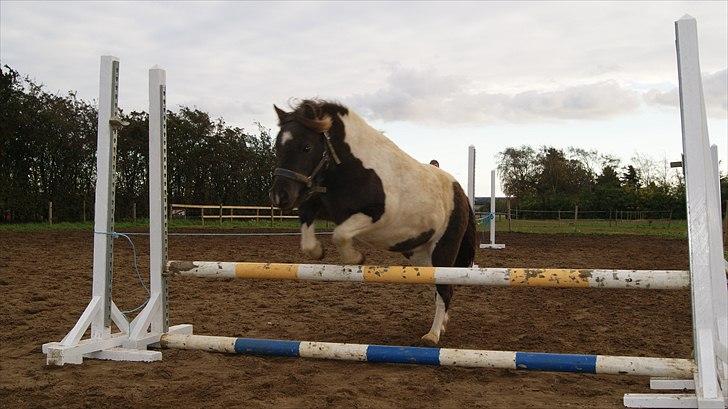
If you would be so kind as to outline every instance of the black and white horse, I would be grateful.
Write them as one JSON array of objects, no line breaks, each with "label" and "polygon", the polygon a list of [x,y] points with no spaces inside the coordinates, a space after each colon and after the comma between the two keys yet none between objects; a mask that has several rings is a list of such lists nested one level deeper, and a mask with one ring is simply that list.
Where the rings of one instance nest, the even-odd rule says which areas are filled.
[{"label": "black and white horse", "polygon": [[[470,267],[474,260],[476,237],[474,214],[461,187],[451,175],[435,166],[420,163],[405,153],[380,132],[370,126],[358,115],[341,105],[325,101],[305,100],[288,113],[276,107],[280,129],[276,141],[277,166],[270,195],[273,205],[286,209],[298,206],[301,224],[301,250],[312,259],[321,259],[324,254],[322,245],[315,235],[314,219],[327,219],[336,223],[332,238],[344,264],[362,264],[365,256],[353,247],[353,238],[375,247],[401,253],[415,266],[449,266]],[[422,339],[427,344],[437,344],[448,320],[448,312],[453,292],[451,285],[437,285],[435,317],[431,329]]]}]

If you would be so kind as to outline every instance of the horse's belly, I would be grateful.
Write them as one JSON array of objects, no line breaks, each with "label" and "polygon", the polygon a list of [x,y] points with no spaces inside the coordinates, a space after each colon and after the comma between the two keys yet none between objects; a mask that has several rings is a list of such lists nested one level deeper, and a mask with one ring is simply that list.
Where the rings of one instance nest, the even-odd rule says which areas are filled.
[{"label": "horse's belly", "polygon": [[358,240],[370,246],[381,249],[390,250],[401,245],[401,243],[409,241],[417,237],[432,231],[428,236],[435,236],[437,232],[436,226],[432,225],[404,226],[397,228],[390,224],[388,228],[386,225],[364,232],[357,237]]}]

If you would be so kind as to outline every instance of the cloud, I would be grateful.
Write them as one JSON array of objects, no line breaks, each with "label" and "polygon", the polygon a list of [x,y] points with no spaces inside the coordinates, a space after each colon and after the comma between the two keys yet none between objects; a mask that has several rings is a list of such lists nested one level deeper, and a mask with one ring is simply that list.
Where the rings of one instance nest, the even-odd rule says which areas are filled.
[{"label": "cloud", "polygon": [[603,119],[637,110],[640,102],[639,93],[621,86],[616,81],[602,81],[586,84],[564,86],[552,89],[536,89],[510,94],[489,92],[477,89],[473,82],[464,77],[441,75],[431,69],[421,70],[410,68],[394,67],[383,88],[368,94],[355,95],[347,100],[368,118],[389,121],[408,121],[432,124],[463,124],[505,122],[527,122],[564,119]]},{"label": "cloud", "polygon": [[[52,91],[76,90],[83,99],[97,98],[98,56],[109,53],[122,58],[122,105],[131,110],[146,107],[146,68],[156,63],[168,69],[170,103],[197,106],[224,115],[227,121],[245,126],[258,119],[271,126],[277,122],[270,105],[296,98],[321,96],[348,102],[347,96],[376,118],[435,123],[535,122],[541,120],[604,118],[635,111],[644,100],[636,101],[633,91],[644,92],[630,84],[659,84],[675,80],[673,19],[687,12],[699,19],[702,66],[711,73],[726,66],[726,3],[693,2],[649,3],[632,2],[528,3],[479,2],[359,3],[168,2],[127,3],[109,2],[13,2],[0,0],[0,61],[46,84]],[[410,68],[391,69],[392,64]]]},{"label": "cloud", "polygon": [[[728,68],[709,74],[703,74],[703,92],[708,115],[717,118],[728,118]],[[668,91],[662,91],[654,89],[649,91],[644,94],[644,98],[647,103],[659,106],[664,106],[676,108],[679,107],[678,87],[675,87]]]},{"label": "cloud", "polygon": [[639,97],[637,92],[623,87],[614,81],[603,81],[594,83],[564,87],[556,90],[548,91],[529,91],[516,94],[507,100],[507,106],[512,110],[514,119],[522,118],[531,120],[555,118],[560,119],[601,119],[635,111],[639,105]]}]

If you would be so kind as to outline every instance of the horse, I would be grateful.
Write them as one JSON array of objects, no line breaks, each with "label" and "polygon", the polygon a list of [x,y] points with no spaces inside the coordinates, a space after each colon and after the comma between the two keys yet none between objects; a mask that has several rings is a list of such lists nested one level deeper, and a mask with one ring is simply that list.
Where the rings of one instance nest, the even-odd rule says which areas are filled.
[{"label": "horse", "polygon": [[[415,266],[468,267],[473,266],[476,244],[476,226],[473,211],[461,186],[450,174],[435,166],[420,163],[403,151],[381,132],[373,128],[361,117],[343,105],[325,100],[303,100],[288,113],[274,105],[280,128],[275,141],[276,166],[269,195],[273,205],[288,210],[297,206],[301,225],[301,251],[308,257],[318,260],[324,257],[324,248],[315,235],[314,219],[330,220],[336,224],[332,238],[344,265],[364,264],[365,256],[352,245],[354,239],[371,246],[401,253]],[[423,344],[436,345],[446,329],[453,292],[452,285],[436,285],[435,313],[431,329],[421,339]]]}]

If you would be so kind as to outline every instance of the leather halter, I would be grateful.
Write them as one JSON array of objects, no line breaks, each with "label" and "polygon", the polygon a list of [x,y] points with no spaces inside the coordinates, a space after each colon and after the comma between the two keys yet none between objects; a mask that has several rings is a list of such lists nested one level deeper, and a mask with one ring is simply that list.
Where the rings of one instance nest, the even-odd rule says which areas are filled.
[{"label": "leather halter", "polygon": [[342,163],[332,145],[328,131],[321,132],[325,143],[325,147],[321,159],[309,176],[284,168],[276,168],[274,171],[274,176],[280,176],[304,184],[308,190],[304,200],[308,198],[314,194],[327,192],[327,187],[318,185],[315,179],[318,174],[323,170],[328,168],[332,159],[336,165]]}]

